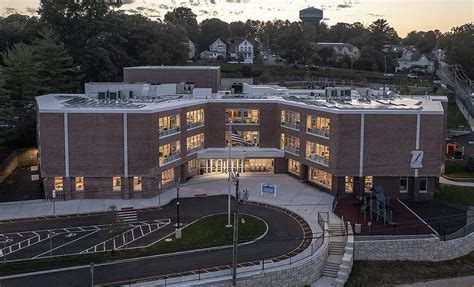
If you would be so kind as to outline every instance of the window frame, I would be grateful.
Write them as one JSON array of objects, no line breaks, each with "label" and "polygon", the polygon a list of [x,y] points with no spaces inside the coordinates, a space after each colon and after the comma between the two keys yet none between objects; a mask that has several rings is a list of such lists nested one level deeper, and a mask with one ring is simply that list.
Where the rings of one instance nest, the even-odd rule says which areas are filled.
[{"label": "window frame", "polygon": [[[401,176],[399,180],[399,189],[400,193],[408,193],[408,177],[406,176]],[[402,180],[405,180],[406,181],[405,186],[405,190],[402,190]]]},{"label": "window frame", "polygon": [[[428,191],[428,177],[419,177],[419,193],[427,193]],[[422,189],[422,179],[424,182],[424,187],[426,188]]]}]

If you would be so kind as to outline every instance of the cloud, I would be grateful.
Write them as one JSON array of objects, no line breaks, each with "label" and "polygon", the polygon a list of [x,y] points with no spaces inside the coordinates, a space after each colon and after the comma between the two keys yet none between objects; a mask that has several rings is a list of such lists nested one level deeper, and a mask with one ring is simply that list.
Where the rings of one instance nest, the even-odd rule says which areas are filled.
[{"label": "cloud", "polygon": [[385,15],[381,14],[372,13],[368,13],[367,15],[373,17],[385,17]]},{"label": "cloud", "polygon": [[353,6],[349,4],[341,4],[337,5],[338,10],[339,9],[350,8]]}]

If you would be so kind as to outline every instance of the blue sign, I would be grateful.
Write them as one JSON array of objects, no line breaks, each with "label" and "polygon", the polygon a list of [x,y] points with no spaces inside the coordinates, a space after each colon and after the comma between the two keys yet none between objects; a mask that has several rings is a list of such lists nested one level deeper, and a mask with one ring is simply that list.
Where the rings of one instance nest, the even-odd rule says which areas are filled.
[{"label": "blue sign", "polygon": [[276,191],[276,185],[268,184],[262,184],[261,187],[262,192],[269,193],[275,193]]}]

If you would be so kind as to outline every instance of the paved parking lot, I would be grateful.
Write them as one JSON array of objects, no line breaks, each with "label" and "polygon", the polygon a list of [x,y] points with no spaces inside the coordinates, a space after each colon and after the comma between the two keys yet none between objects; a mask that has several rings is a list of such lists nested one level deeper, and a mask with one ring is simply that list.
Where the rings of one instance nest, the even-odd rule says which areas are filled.
[{"label": "paved parking lot", "polygon": [[156,220],[139,221],[128,224],[124,232],[114,237],[108,225],[89,225],[60,228],[34,230],[6,233],[0,234],[0,257],[6,261],[26,259],[44,258],[45,257],[78,254],[90,253],[132,248],[145,247],[158,241],[171,231],[171,227],[163,233],[158,231],[170,225],[171,219],[160,219]]}]

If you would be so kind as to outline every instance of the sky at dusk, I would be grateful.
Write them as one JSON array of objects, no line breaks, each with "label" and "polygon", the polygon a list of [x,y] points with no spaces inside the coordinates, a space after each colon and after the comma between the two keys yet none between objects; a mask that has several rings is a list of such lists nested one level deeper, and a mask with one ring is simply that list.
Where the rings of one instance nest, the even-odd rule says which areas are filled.
[{"label": "sky at dusk", "polygon": [[[199,21],[208,18],[217,17],[227,22],[250,19],[257,20],[269,20],[280,19],[293,21],[298,19],[298,10],[311,6],[324,10],[324,20],[329,26],[339,22],[349,23],[360,22],[367,25],[379,18],[384,18],[396,29],[400,36],[404,36],[411,30],[427,30],[438,29],[444,32],[449,31],[452,27],[462,25],[473,21],[474,9],[474,1],[470,0],[322,0],[318,1],[298,0],[124,0],[129,3],[120,8],[128,13],[141,13],[153,19],[162,18],[167,11],[180,6],[190,7],[197,16]],[[38,7],[39,0],[0,0],[0,15],[5,16],[15,12],[33,15]]]}]

